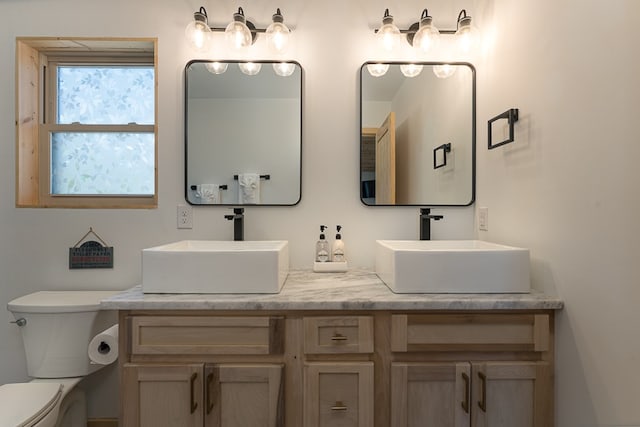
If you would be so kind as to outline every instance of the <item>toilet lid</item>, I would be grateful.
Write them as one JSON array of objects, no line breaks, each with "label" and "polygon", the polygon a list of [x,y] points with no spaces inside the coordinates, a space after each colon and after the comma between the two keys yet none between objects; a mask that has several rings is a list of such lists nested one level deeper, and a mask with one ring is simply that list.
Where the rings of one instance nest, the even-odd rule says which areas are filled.
[{"label": "toilet lid", "polygon": [[62,392],[62,385],[57,383],[18,383],[14,384],[7,384],[0,386],[0,426],[16,426],[20,427],[32,425],[46,415],[57,404]]}]

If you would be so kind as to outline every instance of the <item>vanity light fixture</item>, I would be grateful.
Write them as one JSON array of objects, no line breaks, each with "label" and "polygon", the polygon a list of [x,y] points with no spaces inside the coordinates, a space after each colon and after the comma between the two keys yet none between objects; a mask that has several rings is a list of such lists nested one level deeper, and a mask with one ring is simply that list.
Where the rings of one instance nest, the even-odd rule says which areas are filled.
[{"label": "vanity light fixture", "polygon": [[283,16],[278,8],[276,12],[272,17],[272,22],[265,31],[267,40],[267,44],[274,53],[280,54],[285,53],[288,48],[290,36],[290,29],[285,25]]},{"label": "vanity light fixture", "polygon": [[393,17],[389,12],[389,9],[385,9],[381,28],[377,30],[376,34],[379,41],[384,50],[391,52],[395,49],[398,43],[401,33],[397,26],[394,24]]},{"label": "vanity light fixture", "polygon": [[[408,32],[407,39],[412,46],[423,53],[427,53],[438,45],[440,37],[440,33],[433,23],[433,18],[428,14],[428,10],[424,9],[422,13],[420,22],[417,30],[414,35]],[[411,27],[415,28],[415,24]]]},{"label": "vanity light fixture", "polygon": [[240,49],[252,45],[254,41],[255,37],[257,37],[256,33],[251,31],[249,25],[255,30],[255,26],[249,21],[247,21],[244,15],[243,9],[239,7],[237,12],[233,14],[233,21],[229,23],[225,29],[225,36],[229,45],[236,49]]},{"label": "vanity light fixture", "polygon": [[200,9],[194,13],[194,20],[189,23],[185,29],[185,35],[189,44],[198,52],[205,52],[209,50],[211,40],[210,36],[212,31],[208,24],[208,19],[205,7],[200,7]]},{"label": "vanity light fixture", "polygon": [[295,65],[294,63],[286,62],[281,62],[277,63],[273,63],[273,68],[276,75],[284,77],[288,77],[288,76],[292,75],[295,70]]},{"label": "vanity light fixture", "polygon": [[[459,49],[463,52],[467,53],[474,49],[478,41],[479,37],[477,28],[472,25],[472,17],[467,15],[466,10],[462,9],[458,16],[456,29],[451,29],[439,30],[433,23],[433,19],[429,14],[427,9],[424,9],[421,15],[420,21],[412,24],[408,29],[398,29],[393,22],[393,18],[386,8],[383,20],[383,24],[381,28],[375,30],[376,36],[386,50],[392,51],[396,44],[398,38],[398,34],[405,34],[407,42],[416,49],[422,53],[428,52],[437,46],[441,34],[450,35],[455,35]],[[394,27],[398,32],[394,32]]]},{"label": "vanity light fixture", "polygon": [[233,14],[233,20],[224,28],[209,26],[207,13],[205,7],[200,7],[199,11],[194,13],[194,20],[188,24],[185,33],[189,44],[196,50],[200,52],[207,52],[210,48],[212,32],[224,32],[228,44],[235,49],[242,49],[250,46],[254,44],[259,33],[265,33],[268,47],[276,54],[281,54],[285,52],[289,44],[290,34],[291,30],[285,25],[283,16],[279,8],[272,17],[272,22],[266,29],[262,28],[257,28],[252,22],[247,20],[244,14],[242,7],[239,7],[237,12]]},{"label": "vanity light fixture", "polygon": [[240,62],[242,63],[238,63],[239,69],[245,74],[251,76],[257,75],[260,72],[262,64],[261,63],[249,62]]},{"label": "vanity light fixture", "polygon": [[473,50],[478,42],[479,36],[477,28],[472,23],[472,18],[466,14],[466,10],[462,9],[458,16],[457,27],[455,34],[460,51],[467,53]]}]

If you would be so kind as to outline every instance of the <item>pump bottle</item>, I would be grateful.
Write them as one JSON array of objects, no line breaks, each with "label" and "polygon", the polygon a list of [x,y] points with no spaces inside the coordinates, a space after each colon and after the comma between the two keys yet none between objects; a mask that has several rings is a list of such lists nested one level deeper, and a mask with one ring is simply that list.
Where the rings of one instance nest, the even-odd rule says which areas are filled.
[{"label": "pump bottle", "polygon": [[330,247],[328,242],[325,237],[324,231],[326,227],[325,225],[321,225],[320,228],[321,233],[320,234],[319,239],[316,244],[315,257],[316,262],[328,262],[330,259]]},{"label": "pump bottle", "polygon": [[342,262],[346,261],[345,254],[344,243],[341,238],[340,230],[343,226],[337,225],[336,229],[337,233],[335,237],[335,241],[333,242],[332,249],[332,262]]}]

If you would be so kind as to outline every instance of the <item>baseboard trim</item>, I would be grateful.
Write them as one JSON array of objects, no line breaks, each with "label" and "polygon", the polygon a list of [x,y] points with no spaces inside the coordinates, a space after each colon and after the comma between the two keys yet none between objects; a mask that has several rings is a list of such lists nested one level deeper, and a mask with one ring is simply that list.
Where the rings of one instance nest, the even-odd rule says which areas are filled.
[{"label": "baseboard trim", "polygon": [[118,420],[116,419],[92,419],[87,421],[87,427],[118,427]]}]

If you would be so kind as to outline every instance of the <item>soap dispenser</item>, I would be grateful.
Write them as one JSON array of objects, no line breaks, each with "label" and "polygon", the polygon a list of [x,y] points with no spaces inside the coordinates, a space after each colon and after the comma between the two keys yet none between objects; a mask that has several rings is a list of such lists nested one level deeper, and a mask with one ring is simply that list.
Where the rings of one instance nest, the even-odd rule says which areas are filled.
[{"label": "soap dispenser", "polygon": [[329,244],[325,237],[324,231],[326,227],[325,225],[321,225],[320,228],[321,233],[320,234],[319,239],[316,244],[316,253],[315,258],[316,262],[328,262],[330,259],[330,249]]},{"label": "soap dispenser", "polygon": [[336,229],[337,233],[335,237],[335,241],[333,242],[332,249],[332,262],[342,262],[346,261],[345,256],[344,243],[341,238],[340,230],[343,226],[337,225]]}]

